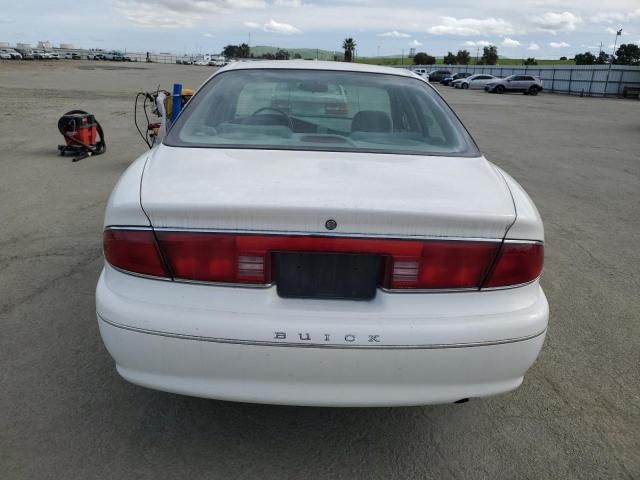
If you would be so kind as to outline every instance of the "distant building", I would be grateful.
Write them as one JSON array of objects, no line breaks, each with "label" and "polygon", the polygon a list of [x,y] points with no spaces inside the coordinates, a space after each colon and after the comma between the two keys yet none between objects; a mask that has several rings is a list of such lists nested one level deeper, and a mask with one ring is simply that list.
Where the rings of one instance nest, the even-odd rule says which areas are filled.
[{"label": "distant building", "polygon": [[74,49],[73,44],[69,43],[61,43],[60,46],[61,49]]},{"label": "distant building", "polygon": [[43,49],[45,50],[53,48],[50,41],[38,41],[38,49]]},{"label": "distant building", "polygon": [[0,42],[0,48],[6,48],[10,47],[10,43],[8,42]]},{"label": "distant building", "polygon": [[16,46],[16,48],[23,49],[32,49],[31,44],[27,43],[17,43]]}]

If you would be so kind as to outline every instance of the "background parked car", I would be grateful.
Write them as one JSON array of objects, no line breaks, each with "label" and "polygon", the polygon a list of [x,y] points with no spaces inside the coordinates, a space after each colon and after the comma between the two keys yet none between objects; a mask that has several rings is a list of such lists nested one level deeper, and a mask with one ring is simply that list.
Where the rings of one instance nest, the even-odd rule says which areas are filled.
[{"label": "background parked car", "polygon": [[0,51],[0,59],[7,60],[13,59],[12,58],[12,56],[8,53],[1,50]]},{"label": "background parked car", "polygon": [[543,90],[543,85],[540,78],[530,75],[512,75],[505,78],[497,80],[486,85],[485,87],[485,91],[493,93],[503,93],[508,91],[517,92],[522,92],[525,94],[536,95]]},{"label": "background parked car", "polygon": [[455,74],[447,76],[442,79],[440,83],[446,86],[451,84],[451,82],[452,82],[459,79],[463,79],[469,77],[471,74],[467,72],[460,72]]},{"label": "background parked car", "polygon": [[21,49],[16,49],[22,56],[23,59],[28,60],[32,60],[35,58],[31,49],[23,48],[19,48]]},{"label": "background parked car", "polygon": [[498,78],[491,75],[485,74],[476,74],[470,76],[463,79],[456,80],[452,82],[456,88],[467,89],[482,89],[486,85],[491,82],[496,80]]},{"label": "background parked car", "polygon": [[34,58],[39,59],[51,59],[53,58],[51,53],[41,50],[33,50],[33,54]]},{"label": "background parked car", "polygon": [[444,78],[451,75],[452,73],[451,71],[442,69],[441,70],[437,70],[430,72],[429,73],[429,80],[431,83],[435,83],[439,82]]},{"label": "background parked car", "polygon": [[1,52],[8,55],[10,59],[22,59],[22,55],[18,52],[15,50],[11,48],[2,48],[4,49],[0,49]]},{"label": "background parked car", "polygon": [[104,54],[103,57],[104,60],[115,61],[124,61],[124,57],[122,53],[116,51],[112,51]]}]

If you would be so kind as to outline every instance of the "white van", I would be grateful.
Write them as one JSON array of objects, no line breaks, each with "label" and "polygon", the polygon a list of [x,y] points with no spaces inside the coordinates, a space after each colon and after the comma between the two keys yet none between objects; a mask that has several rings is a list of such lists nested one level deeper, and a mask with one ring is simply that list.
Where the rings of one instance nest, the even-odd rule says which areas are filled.
[{"label": "white van", "polygon": [[415,68],[411,70],[418,75],[419,75],[426,78],[428,81],[428,70],[425,68]]}]

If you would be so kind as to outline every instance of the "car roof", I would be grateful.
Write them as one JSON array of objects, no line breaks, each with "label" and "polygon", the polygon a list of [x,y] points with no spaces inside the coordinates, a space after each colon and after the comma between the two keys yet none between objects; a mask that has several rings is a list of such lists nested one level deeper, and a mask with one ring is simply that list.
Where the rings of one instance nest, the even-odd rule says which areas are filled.
[{"label": "car roof", "polygon": [[404,68],[397,68],[372,65],[357,63],[330,61],[300,60],[270,60],[268,61],[239,61],[231,63],[218,71],[220,72],[234,70],[257,69],[281,69],[304,70],[325,70],[351,72],[374,73],[378,73],[409,77],[413,78],[418,77],[414,73]]}]

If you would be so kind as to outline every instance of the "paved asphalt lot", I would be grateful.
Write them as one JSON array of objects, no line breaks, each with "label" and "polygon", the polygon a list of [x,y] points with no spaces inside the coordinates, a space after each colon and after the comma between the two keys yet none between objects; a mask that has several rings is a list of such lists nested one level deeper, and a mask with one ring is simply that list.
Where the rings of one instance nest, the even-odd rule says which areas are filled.
[{"label": "paved asphalt lot", "polygon": [[[441,89],[472,132],[485,154],[521,182],[536,202],[545,221],[547,236],[546,263],[543,283],[552,309],[546,347],[520,389],[508,395],[456,405],[389,409],[345,409],[299,408],[238,404],[190,398],[143,389],[120,380],[100,339],[94,313],[94,288],[101,266],[101,225],[107,198],[120,173],[145,149],[132,124],[133,94],[139,89],[169,88],[173,80],[196,87],[213,71],[207,67],[58,61],[54,62],[0,62],[0,447],[0,479],[259,478],[487,478],[491,479],[640,478],[640,148],[640,102],[609,99],[591,99],[545,94],[535,97]],[[107,133],[108,154],[74,163],[57,155],[57,118],[75,107],[94,112]]]}]

